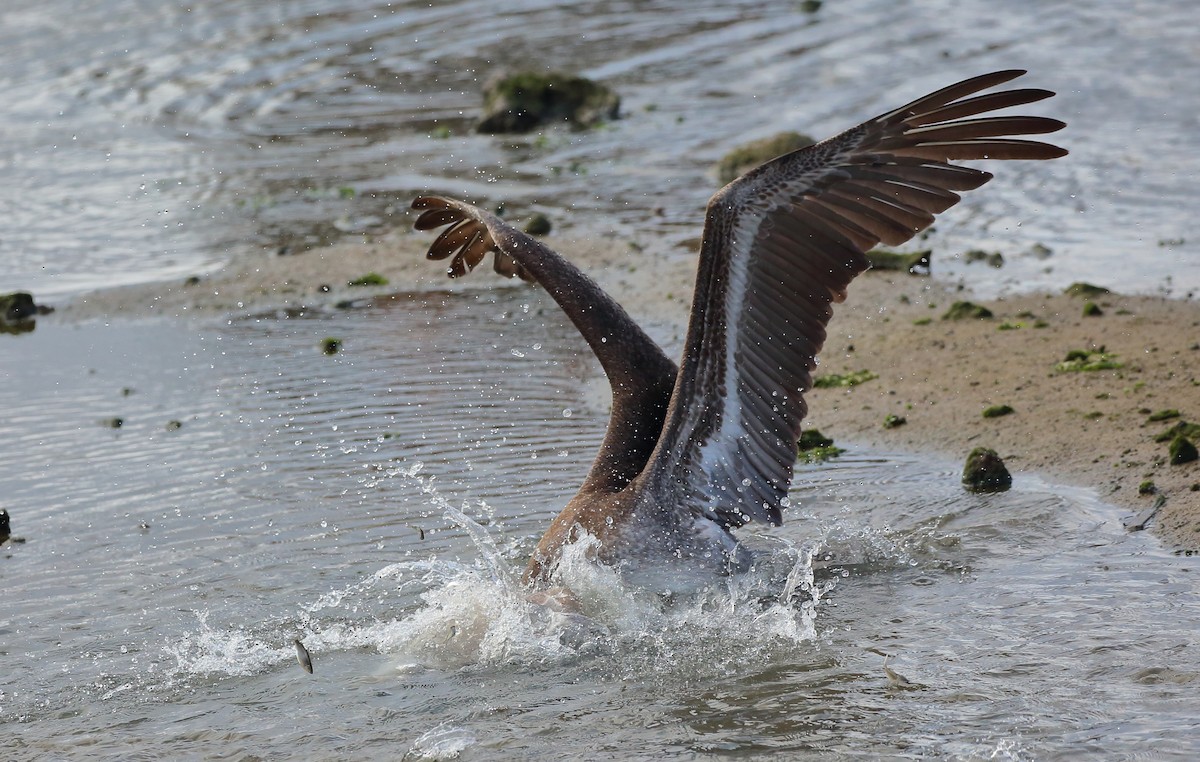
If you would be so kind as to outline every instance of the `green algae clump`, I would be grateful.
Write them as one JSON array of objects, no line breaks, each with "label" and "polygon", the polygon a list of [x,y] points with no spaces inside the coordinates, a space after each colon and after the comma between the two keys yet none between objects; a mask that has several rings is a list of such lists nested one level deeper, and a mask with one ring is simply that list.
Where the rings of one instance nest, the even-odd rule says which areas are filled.
[{"label": "green algae clump", "polygon": [[835,446],[833,440],[825,436],[818,429],[807,429],[802,432],[797,444],[798,456],[801,460],[807,463],[819,463],[843,454],[844,449]]},{"label": "green algae clump", "polygon": [[1106,353],[1105,348],[1102,346],[1095,350],[1070,350],[1067,354],[1065,359],[1054,366],[1056,372],[1090,372],[1122,368],[1123,364],[1116,359],[1116,354]]},{"label": "green algae clump", "polygon": [[1200,424],[1189,423],[1181,420],[1162,432],[1154,438],[1154,442],[1161,443],[1169,442],[1178,436],[1182,436],[1186,438],[1200,440]]},{"label": "green algae clump", "polygon": [[387,278],[375,272],[370,272],[360,277],[349,281],[347,285],[353,287],[378,286],[386,286],[389,282]]},{"label": "green algae clump", "polygon": [[620,104],[620,97],[608,87],[583,77],[557,72],[520,71],[495,76],[484,85],[484,115],[476,128],[478,132],[489,134],[528,132],[541,126],[559,122],[566,122],[578,128],[586,128],[603,121],[617,118]]},{"label": "green algae clump", "polygon": [[1153,413],[1148,416],[1147,422],[1158,422],[1180,417],[1180,411],[1175,409],[1165,409]]},{"label": "green algae clump", "polygon": [[343,343],[340,338],[330,337],[326,337],[321,344],[323,353],[327,355],[333,355],[339,352],[342,347]]},{"label": "green algae clump", "polygon": [[993,449],[978,446],[968,455],[962,474],[962,484],[969,492],[984,493],[1006,491],[1011,488],[1012,478],[1001,458]]},{"label": "green algae clump", "polygon": [[914,252],[895,252],[882,249],[873,249],[865,253],[872,269],[884,271],[894,271],[907,272],[913,275],[929,275],[931,271],[931,260],[932,250],[921,250]]},{"label": "green algae clump", "polygon": [[892,414],[888,414],[884,419],[882,426],[886,429],[893,429],[904,425],[908,422],[905,417]]},{"label": "green algae clump", "polygon": [[1082,315],[1085,317],[1096,317],[1103,316],[1104,312],[1095,302],[1089,300],[1085,302],[1082,311]]},{"label": "green algae clump", "polygon": [[816,377],[814,383],[814,388],[849,388],[878,378],[877,374],[869,370],[864,369],[859,371],[843,374],[827,374]]},{"label": "green algae clump", "polygon": [[716,165],[716,170],[719,181],[723,184],[729,183],[743,174],[770,160],[806,147],[816,142],[809,136],[793,131],[785,131],[774,135],[747,143],[728,152]]},{"label": "green algae clump", "polygon": [[996,418],[1008,415],[1015,412],[1014,408],[1006,404],[1000,404],[987,407],[983,410],[982,415],[985,418]]},{"label": "green algae clump", "polygon": [[968,301],[958,301],[953,303],[946,313],[942,315],[942,320],[988,319],[994,316],[992,312],[986,308]]}]

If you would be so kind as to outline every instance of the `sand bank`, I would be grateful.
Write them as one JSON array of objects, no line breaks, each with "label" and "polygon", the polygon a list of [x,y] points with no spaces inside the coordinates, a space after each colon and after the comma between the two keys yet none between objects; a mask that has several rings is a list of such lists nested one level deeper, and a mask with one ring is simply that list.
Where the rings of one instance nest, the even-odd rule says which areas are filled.
[{"label": "sand bank", "polygon": [[[817,375],[868,370],[877,377],[854,387],[814,389],[810,394],[810,424],[836,440],[902,450],[931,451],[961,460],[976,445],[997,449],[1013,472],[1031,471],[1095,490],[1101,497],[1138,515],[1162,503],[1148,527],[1179,548],[1200,549],[1200,463],[1168,464],[1168,443],[1155,440],[1179,420],[1200,424],[1200,302],[1144,296],[1104,295],[1094,299],[1102,314],[1084,317],[1084,299],[1058,294],[1024,295],[977,303],[994,313],[987,319],[943,320],[952,302],[972,298],[958,286],[902,273],[871,271],[853,283],[846,303],[837,307]],[[196,282],[136,286],[91,294],[60,310],[66,319],[155,314],[178,316],[251,312],[276,307],[323,306],[400,291],[454,288],[529,287],[499,278],[487,268],[455,282],[444,278],[441,265],[422,256],[431,237],[398,230],[377,238],[348,241],[297,256],[250,255]],[[674,353],[683,341],[694,275],[695,257],[682,250],[652,254],[617,240],[577,241],[550,238],[549,242],[590,273]],[[1119,368],[1073,372],[1056,369],[1072,350],[1101,351]],[[387,287],[351,287],[346,283],[371,271],[388,279]],[[984,409],[1005,405],[1013,409],[1006,415],[985,418]],[[883,427],[888,415],[906,419],[902,426]]]}]

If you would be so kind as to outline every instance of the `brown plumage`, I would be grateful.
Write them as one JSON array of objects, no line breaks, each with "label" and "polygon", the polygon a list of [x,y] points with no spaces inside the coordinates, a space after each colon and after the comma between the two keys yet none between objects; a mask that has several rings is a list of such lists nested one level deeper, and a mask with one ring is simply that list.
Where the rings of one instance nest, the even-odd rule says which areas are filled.
[{"label": "brown plumage", "polygon": [[541,284],[561,306],[599,358],[613,389],[613,409],[604,441],[583,485],[543,536],[525,573],[532,584],[550,583],[562,546],[585,531],[599,539],[598,559],[635,575],[650,570],[675,574],[685,568],[721,572],[743,567],[748,556],[729,531],[754,519],[778,525],[793,468],[807,390],[834,303],[844,300],[850,280],[869,267],[864,252],[881,242],[894,246],[907,241],[960,199],[958,192],[980,187],[992,174],[948,162],[963,159],[1052,159],[1068,153],[1055,145],[1011,136],[1049,134],[1065,126],[1060,120],[1031,116],[979,116],[988,112],[1049,98],[1053,92],[1029,88],[977,94],[1023,75],[1011,69],[965,80],[881,115],[832,138],[767,162],[716,192],[708,205],[691,317],[680,370],[594,281],[546,246],[469,204],[439,197],[416,198],[418,230],[449,226],[430,247],[429,258],[450,260],[448,275],[464,276],[493,251],[496,272]]}]

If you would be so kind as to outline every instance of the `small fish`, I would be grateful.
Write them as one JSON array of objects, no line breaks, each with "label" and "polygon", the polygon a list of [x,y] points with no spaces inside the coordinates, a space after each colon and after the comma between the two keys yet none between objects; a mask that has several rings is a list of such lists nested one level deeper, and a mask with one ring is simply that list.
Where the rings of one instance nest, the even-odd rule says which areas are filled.
[{"label": "small fish", "polygon": [[890,686],[900,688],[917,687],[907,679],[887,666],[887,662],[890,657],[890,653],[884,656],[883,669],[888,679]]},{"label": "small fish", "polygon": [[310,674],[314,672],[311,658],[307,650],[303,644],[298,638],[293,640],[296,651],[297,660],[303,669]]}]

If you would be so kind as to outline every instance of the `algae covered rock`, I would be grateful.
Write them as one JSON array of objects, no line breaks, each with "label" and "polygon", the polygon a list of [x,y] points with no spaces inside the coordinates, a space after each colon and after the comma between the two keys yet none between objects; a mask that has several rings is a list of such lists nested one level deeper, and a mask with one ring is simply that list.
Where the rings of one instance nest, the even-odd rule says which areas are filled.
[{"label": "algae covered rock", "polygon": [[1064,289],[1063,293],[1068,296],[1075,297],[1082,297],[1088,299],[1093,299],[1111,294],[1110,289],[1085,282],[1076,282]]},{"label": "algae covered rock", "polygon": [[1181,435],[1177,435],[1171,442],[1169,446],[1169,463],[1172,465],[1182,465],[1200,459],[1200,453],[1195,445],[1185,437]]},{"label": "algae covered rock", "polygon": [[785,131],[765,138],[749,142],[727,153],[718,163],[716,167],[718,178],[722,184],[729,183],[746,172],[772,159],[808,146],[816,142],[810,137],[794,131]]},{"label": "algae covered rock", "polygon": [[604,120],[618,118],[620,97],[606,86],[582,77],[556,72],[521,71],[513,73],[502,73],[489,80],[484,87],[484,115],[477,127],[477,131],[488,134],[529,132],[540,126],[565,121],[577,127],[587,127]]},{"label": "algae covered rock", "polygon": [[525,232],[531,235],[542,236],[549,234],[552,229],[552,224],[549,219],[545,214],[539,212],[532,215],[524,228]]},{"label": "algae covered rock", "polygon": [[53,309],[48,307],[37,305],[29,292],[19,292],[0,294],[0,333],[16,334],[25,333],[33,330],[36,324],[34,318],[38,315],[49,314]]},{"label": "algae covered rock", "polygon": [[6,294],[0,294],[0,321],[14,322],[26,319],[37,314],[37,308],[31,294],[24,292],[13,292]]},{"label": "algae covered rock", "polygon": [[971,451],[966,460],[962,476],[962,484],[968,491],[982,493],[1006,491],[1011,488],[1012,478],[1001,458],[993,449],[978,447]]}]

